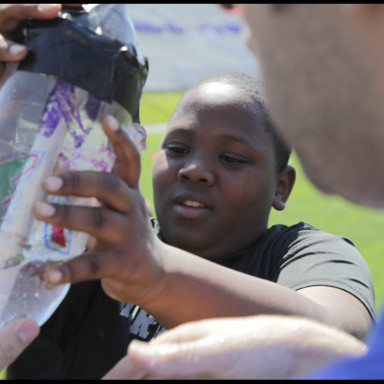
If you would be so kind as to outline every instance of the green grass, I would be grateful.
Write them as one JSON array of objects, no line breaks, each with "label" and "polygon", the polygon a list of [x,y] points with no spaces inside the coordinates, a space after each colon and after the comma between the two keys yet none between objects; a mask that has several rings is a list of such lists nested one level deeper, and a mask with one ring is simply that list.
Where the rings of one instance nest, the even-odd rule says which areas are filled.
[{"label": "green grass", "polygon": [[167,122],[178,101],[179,101],[183,93],[184,92],[144,92],[141,99],[140,110],[140,119],[143,124],[154,123]]}]

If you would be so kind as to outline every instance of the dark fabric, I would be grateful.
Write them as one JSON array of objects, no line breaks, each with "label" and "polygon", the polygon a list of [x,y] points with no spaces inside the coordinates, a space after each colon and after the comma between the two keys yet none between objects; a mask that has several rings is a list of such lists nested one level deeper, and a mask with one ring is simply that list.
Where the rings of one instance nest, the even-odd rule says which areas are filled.
[{"label": "dark fabric", "polygon": [[52,341],[52,340],[44,335],[40,335],[20,356],[7,370],[7,380],[35,380],[62,379],[62,358],[56,346]]},{"label": "dark fabric", "polygon": [[[106,296],[99,281],[74,284],[63,302],[42,329],[41,335],[33,345],[25,351],[19,359],[8,368],[8,378],[20,379],[25,378],[40,378],[99,379],[124,356],[129,342],[134,338],[149,340],[163,330],[153,317],[135,305],[127,304],[120,314],[120,304]],[[350,240],[325,233],[307,223],[299,223],[293,226],[277,225],[272,227],[254,244],[226,260],[219,260],[218,263],[233,269],[278,283],[295,290],[314,285],[327,285],[345,290],[356,296],[367,308],[372,317],[376,316],[372,278],[366,263]],[[64,375],[60,374],[56,368],[61,364],[55,360],[52,350],[57,347],[61,351],[64,363]],[[55,346],[49,345],[48,339],[55,340]],[[158,232],[157,222],[153,220],[154,230]]]},{"label": "dark fabric", "polygon": [[[216,261],[221,265],[283,285],[294,290],[312,286],[330,286],[345,290],[355,296],[365,305],[373,320],[375,320],[375,301],[373,283],[369,269],[365,261],[351,241],[345,238],[326,233],[306,223],[299,223],[293,226],[277,225],[272,227],[252,245],[227,259]],[[163,327],[147,312],[133,304],[126,304],[121,314],[130,320],[130,330],[133,337],[148,341],[154,336],[164,331]],[[155,220],[152,225],[159,230],[158,224]]]},{"label": "dark fabric", "polygon": [[292,226],[280,225],[273,226],[253,245],[226,260],[219,260],[218,263],[225,266],[242,272],[278,283],[294,290],[312,286],[330,286],[342,289],[356,296],[366,307],[371,316],[375,318],[375,302],[373,282],[371,274],[367,264],[363,257],[349,239],[324,232],[309,224],[301,222]]}]

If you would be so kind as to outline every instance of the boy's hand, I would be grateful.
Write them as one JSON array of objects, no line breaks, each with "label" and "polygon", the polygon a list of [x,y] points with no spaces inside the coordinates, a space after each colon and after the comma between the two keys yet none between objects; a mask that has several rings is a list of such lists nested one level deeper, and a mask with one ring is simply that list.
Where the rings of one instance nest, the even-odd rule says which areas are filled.
[{"label": "boy's hand", "polygon": [[135,145],[113,117],[108,116],[103,119],[103,128],[113,146],[116,158],[112,173],[107,173],[94,171],[68,172],[47,179],[43,186],[45,192],[57,195],[69,195],[85,197],[95,197],[102,203],[102,207],[87,207],[56,205],[44,202],[35,204],[34,213],[36,218],[52,224],[88,233],[96,239],[96,245],[86,253],[61,265],[55,269],[49,269],[43,273],[45,280],[52,284],[97,279],[101,278],[104,289],[109,296],[122,301],[139,303],[150,290],[155,287],[161,274],[160,264],[152,257],[152,250],[162,245],[151,229],[146,202],[138,187],[140,172],[140,155]]},{"label": "boy's hand", "polygon": [[23,21],[29,18],[48,19],[56,17],[61,9],[61,4],[0,4],[0,78],[3,74],[6,62],[14,62],[22,60],[27,54],[27,50],[25,46],[16,43],[12,41],[15,37]]}]

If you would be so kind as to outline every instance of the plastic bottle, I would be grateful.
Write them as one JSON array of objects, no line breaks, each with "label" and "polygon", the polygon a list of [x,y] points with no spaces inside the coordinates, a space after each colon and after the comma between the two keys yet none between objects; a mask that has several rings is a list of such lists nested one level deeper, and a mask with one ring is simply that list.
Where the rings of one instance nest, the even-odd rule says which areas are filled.
[{"label": "plastic bottle", "polygon": [[[135,33],[126,4],[100,4],[76,9],[63,7],[62,12],[53,20],[28,20],[22,29],[22,41],[30,52],[7,79],[0,91],[0,327],[17,317],[25,315],[34,319],[41,325],[49,318],[65,296],[69,288],[69,284],[56,287],[47,286],[37,275],[37,269],[42,263],[63,261],[83,253],[88,238],[86,234],[51,225],[35,220],[31,213],[32,204],[44,198],[40,182],[52,173],[67,170],[89,170],[110,171],[115,157],[101,128],[101,118],[108,113],[114,115],[122,126],[134,137],[134,123],[139,121],[139,102],[148,71],[147,59],[138,50]],[[92,199],[65,197],[52,197],[51,201],[56,203],[90,205],[96,203]]]}]

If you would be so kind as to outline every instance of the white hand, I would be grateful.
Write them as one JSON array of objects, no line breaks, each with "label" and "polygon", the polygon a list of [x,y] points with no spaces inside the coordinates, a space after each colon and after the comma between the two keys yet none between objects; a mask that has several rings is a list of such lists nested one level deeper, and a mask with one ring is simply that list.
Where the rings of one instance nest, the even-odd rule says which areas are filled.
[{"label": "white hand", "polygon": [[347,334],[335,329],[307,319],[284,316],[255,316],[205,320],[184,324],[162,334],[148,343],[133,341],[128,348],[128,356],[123,358],[103,379],[130,379],[151,378],[174,379],[284,379],[299,377],[337,358],[361,355],[367,350],[365,344]]},{"label": "white hand", "polygon": [[18,356],[37,336],[39,332],[39,328],[37,324],[34,320],[27,318],[19,318],[4,326],[0,331],[0,371],[14,361]]}]

